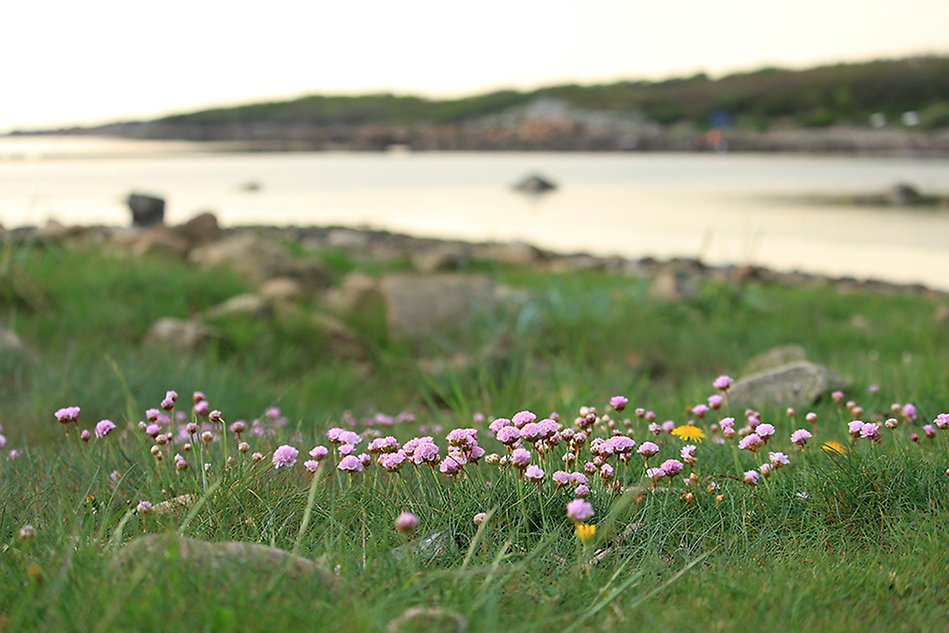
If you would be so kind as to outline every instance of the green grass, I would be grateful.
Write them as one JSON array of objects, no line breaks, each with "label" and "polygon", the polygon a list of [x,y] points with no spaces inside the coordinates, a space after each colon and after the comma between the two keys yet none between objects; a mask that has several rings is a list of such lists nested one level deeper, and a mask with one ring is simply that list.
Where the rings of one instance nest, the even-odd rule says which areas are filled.
[{"label": "green grass", "polygon": [[[162,260],[123,260],[104,253],[54,248],[9,250],[0,274],[0,322],[13,327],[37,352],[38,359],[0,358],[0,414],[8,444],[23,456],[0,462],[0,630],[48,631],[227,630],[380,630],[411,606],[439,606],[461,612],[473,631],[630,630],[661,627],[688,630],[937,630],[949,614],[946,532],[949,491],[947,433],[914,445],[908,437],[949,405],[949,375],[944,367],[949,328],[935,319],[938,298],[838,293],[831,289],[704,285],[697,300],[673,304],[650,302],[645,282],[599,273],[555,275],[499,266],[479,266],[478,272],[530,293],[531,300],[502,309],[462,333],[413,348],[386,335],[379,305],[368,313],[338,315],[368,341],[367,361],[333,359],[324,332],[307,317],[321,302],[302,302],[270,323],[230,317],[212,323],[222,335],[214,345],[193,354],[141,345],[146,328],[160,316],[188,317],[249,289],[241,278]],[[404,442],[424,425],[444,449],[443,435],[454,426],[469,426],[473,413],[507,417],[519,410],[560,411],[568,424],[580,405],[604,406],[618,392],[664,419],[684,420],[684,408],[705,400],[718,373],[738,375],[749,356],[787,341],[800,343],[812,360],[832,366],[854,380],[847,394],[861,403],[868,419],[883,419],[891,402],[915,402],[922,420],[885,431],[881,445],[851,444],[838,406],[826,400],[812,408],[821,418],[804,459],[786,439],[795,427],[778,406],[761,412],[779,428],[770,448],[788,452],[793,462],[754,490],[740,482],[739,473],[762,462],[747,453],[737,455],[707,439],[699,448],[694,504],[684,503],[681,479],[654,492],[640,481],[642,460],[637,456],[617,475],[632,488],[624,495],[592,481],[597,541],[584,549],[563,514],[569,492],[537,491],[495,466],[469,467],[469,477],[437,483],[428,469],[406,470],[403,481],[373,470],[350,480],[327,464],[321,466],[309,506],[310,480],[299,465],[291,472],[246,464],[229,469],[221,485],[206,495],[195,454],[187,454],[190,470],[175,475],[169,456],[157,466],[141,433],[132,428],[121,442],[118,433],[174,387],[185,401],[199,388],[228,420],[254,418],[276,403],[290,421],[277,437],[249,440],[264,453],[285,442],[307,451],[347,410],[359,417],[410,410],[419,418],[392,431]],[[197,569],[166,553],[116,564],[112,543],[121,524],[119,543],[145,533],[176,532],[211,541],[241,540],[297,551],[339,575],[331,585],[273,571],[251,574],[236,567]],[[55,408],[80,404],[85,428],[106,416],[120,425],[117,434],[83,447],[52,420]],[[140,499],[158,501],[188,492],[206,501],[190,518],[187,510],[143,517],[128,514]],[[418,359],[457,352],[471,356],[470,366],[429,374]],[[391,525],[403,508],[421,518],[413,555]],[[386,272],[328,252],[336,276],[355,270]],[[818,448],[828,438],[846,443],[848,454],[833,457]],[[675,457],[682,442],[664,436],[660,458]],[[223,455],[215,452],[207,485],[218,481]],[[16,534],[26,522],[36,527],[36,539],[22,542]],[[483,510],[493,514],[480,532],[470,518]],[[417,546],[430,535],[439,535],[437,552]],[[479,439],[488,451],[500,449],[484,428]],[[710,480],[721,485],[722,502],[704,490]],[[633,438],[650,439],[642,423],[633,422]],[[589,563],[597,548],[609,548],[598,564]]]}]

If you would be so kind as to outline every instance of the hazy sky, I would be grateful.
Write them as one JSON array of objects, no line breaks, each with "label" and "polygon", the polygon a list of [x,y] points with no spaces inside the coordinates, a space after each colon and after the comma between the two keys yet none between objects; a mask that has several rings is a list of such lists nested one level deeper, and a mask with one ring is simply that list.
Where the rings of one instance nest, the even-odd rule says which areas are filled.
[{"label": "hazy sky", "polygon": [[0,8],[0,129],[142,117],[207,106],[312,93],[350,93],[382,90],[429,95],[459,95],[499,87],[530,87],[557,82],[650,78],[706,71],[714,74],[768,64],[800,66],[821,62],[926,53],[949,53],[949,0],[483,0],[462,2],[445,0],[269,0],[265,1],[167,0],[146,3],[134,0],[10,0]]}]

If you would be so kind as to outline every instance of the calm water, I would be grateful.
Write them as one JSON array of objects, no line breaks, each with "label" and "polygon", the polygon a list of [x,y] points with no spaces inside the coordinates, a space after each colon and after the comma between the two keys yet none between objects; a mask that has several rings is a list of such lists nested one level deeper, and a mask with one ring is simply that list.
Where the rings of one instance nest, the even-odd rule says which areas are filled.
[{"label": "calm water", "polygon": [[[179,222],[201,210],[212,209],[226,226],[250,223],[364,225],[421,235],[479,239],[521,239],[550,249],[636,256],[700,256],[711,262],[756,263],[776,268],[917,282],[949,290],[949,211],[920,211],[814,206],[790,199],[803,194],[876,193],[899,181],[909,181],[924,191],[949,194],[949,160],[662,154],[500,154],[492,153],[366,154],[197,154],[188,144],[65,140],[1,139],[0,144],[0,223],[9,226],[46,222],[126,224],[129,216],[122,199],[133,189],[163,195],[168,201],[168,221]],[[537,199],[512,192],[509,185],[529,172],[538,172],[561,184],[561,190]],[[241,191],[247,181],[261,184],[258,192]]]}]

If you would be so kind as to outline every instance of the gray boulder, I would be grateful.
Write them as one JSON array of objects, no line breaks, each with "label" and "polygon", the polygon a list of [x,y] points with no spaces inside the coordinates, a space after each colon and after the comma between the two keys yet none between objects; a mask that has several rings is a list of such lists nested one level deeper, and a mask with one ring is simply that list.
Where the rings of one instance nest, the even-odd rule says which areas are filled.
[{"label": "gray boulder", "polygon": [[376,305],[382,303],[383,297],[379,280],[363,273],[355,272],[346,276],[338,288],[334,288],[325,294],[326,303],[332,310],[343,313],[354,312],[364,312],[370,310]]},{"label": "gray boulder", "polygon": [[126,200],[131,213],[133,226],[142,227],[163,223],[165,210],[165,200],[159,197],[137,193],[131,193]]},{"label": "gray boulder", "polygon": [[321,581],[327,584],[334,584],[338,580],[334,574],[314,561],[295,555],[288,551],[255,543],[237,542],[211,542],[170,534],[157,534],[134,539],[121,548],[116,556],[115,562],[118,569],[134,569],[143,564],[157,566],[166,561],[176,561],[184,564],[198,573],[210,574],[237,573],[246,578],[262,575],[268,577],[285,569],[291,577]]},{"label": "gray boulder", "polygon": [[214,319],[223,317],[244,316],[252,318],[267,318],[273,316],[273,307],[271,303],[259,295],[253,294],[242,294],[230,298],[222,303],[209,309],[206,314],[208,318]]},{"label": "gray boulder", "polygon": [[415,633],[421,631],[428,631],[442,633],[465,633],[469,627],[467,621],[462,615],[455,611],[443,608],[423,607],[415,607],[409,609],[388,623],[386,629],[387,633]]},{"label": "gray boulder", "polygon": [[198,349],[216,336],[216,332],[196,320],[184,320],[168,317],[163,317],[154,323],[148,331],[145,338],[145,343],[151,345],[159,345],[187,351]]},{"label": "gray boulder", "polygon": [[789,364],[806,360],[806,352],[803,347],[797,344],[788,344],[774,347],[754,356],[746,362],[743,374],[751,374]]},{"label": "gray boulder", "polygon": [[513,186],[515,190],[523,193],[534,194],[546,193],[557,189],[557,185],[552,181],[538,174],[530,174]]},{"label": "gray boulder", "polygon": [[734,383],[729,391],[729,398],[734,405],[739,406],[761,407],[767,405],[790,406],[810,406],[821,396],[833,390],[845,388],[848,384],[847,379],[831,369],[811,362],[800,361],[764,370],[744,377]]},{"label": "gray boulder", "polygon": [[260,287],[260,295],[267,300],[274,302],[293,302],[301,299],[306,295],[302,285],[298,280],[288,277],[275,277],[265,281]]},{"label": "gray boulder", "polygon": [[393,274],[382,278],[380,286],[385,303],[390,333],[399,338],[420,341],[434,334],[463,329],[468,326],[476,313],[493,310],[496,305],[495,285],[486,277],[478,275],[445,274],[417,275]]},{"label": "gray boulder", "polygon": [[218,221],[215,215],[210,212],[202,212],[184,223],[175,227],[175,231],[183,237],[188,243],[190,248],[211,243],[218,239],[220,233],[220,229]]},{"label": "gray boulder", "polygon": [[125,230],[117,232],[112,236],[112,244],[119,249],[136,256],[158,255],[181,259],[186,258],[189,248],[189,243],[182,235],[161,223],[144,228]]},{"label": "gray boulder", "polygon": [[689,272],[666,269],[657,273],[651,282],[648,294],[653,301],[666,302],[676,302],[686,300],[692,300],[698,297],[698,285],[696,276]]}]

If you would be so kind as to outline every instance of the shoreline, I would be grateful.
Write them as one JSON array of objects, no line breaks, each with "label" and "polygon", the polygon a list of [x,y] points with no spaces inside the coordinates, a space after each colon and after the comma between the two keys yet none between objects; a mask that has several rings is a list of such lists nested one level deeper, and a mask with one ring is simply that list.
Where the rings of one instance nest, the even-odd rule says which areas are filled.
[{"label": "shoreline", "polygon": [[[155,247],[168,242],[169,236],[186,234],[197,220],[213,227],[214,238],[201,238],[200,243],[215,242],[229,238],[251,235],[271,243],[282,244],[290,257],[289,243],[305,255],[331,250],[345,252],[357,260],[383,262],[408,262],[413,273],[424,274],[463,270],[474,264],[494,264],[525,267],[555,274],[600,272],[633,278],[650,280],[659,293],[674,299],[696,295],[699,282],[709,282],[740,287],[754,283],[770,283],[793,287],[831,286],[840,292],[859,293],[902,294],[940,298],[949,296],[949,290],[918,283],[904,283],[850,276],[836,276],[801,270],[784,271],[753,264],[710,264],[697,257],[680,256],[663,259],[651,256],[627,257],[616,255],[596,255],[582,251],[567,252],[541,248],[524,241],[472,241],[419,236],[378,229],[340,225],[279,225],[255,224],[219,227],[213,214],[202,214],[184,224],[172,227],[162,224],[141,228],[102,225],[68,226],[53,222],[42,227],[23,226],[0,230],[0,241],[19,245],[60,243],[68,245],[110,247],[140,255],[163,251]],[[180,254],[187,257],[187,249]]]}]

